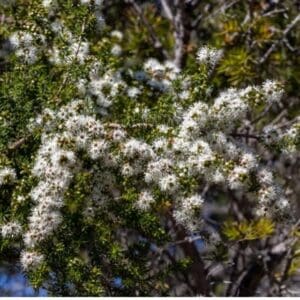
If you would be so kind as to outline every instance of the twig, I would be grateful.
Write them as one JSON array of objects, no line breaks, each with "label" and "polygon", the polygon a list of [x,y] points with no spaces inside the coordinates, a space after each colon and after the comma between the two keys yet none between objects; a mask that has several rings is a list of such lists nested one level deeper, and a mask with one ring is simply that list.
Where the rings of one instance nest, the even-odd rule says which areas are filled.
[{"label": "twig", "polygon": [[265,62],[271,54],[276,48],[285,38],[288,33],[293,29],[300,20],[300,14],[298,14],[293,20],[286,28],[283,32],[282,37],[282,38],[275,41],[270,47],[267,51],[259,61],[259,64],[261,64]]},{"label": "twig", "polygon": [[295,52],[297,49],[298,48],[293,47],[289,42],[287,38],[285,38],[284,37],[283,42],[291,52]]},{"label": "twig", "polygon": [[125,125],[114,123],[106,123],[108,124],[104,124],[104,126],[114,129],[121,129],[119,128],[126,129],[130,129],[143,128],[152,128],[156,125],[145,123],[138,123],[131,125]]},{"label": "twig", "polygon": [[169,56],[167,52],[164,48],[161,42],[158,38],[153,28],[146,18],[141,8],[135,1],[136,0],[126,0],[128,1],[126,2],[131,4],[138,15],[141,21],[144,25],[148,31],[151,39],[153,43],[154,47],[154,48],[159,49],[165,58],[169,58],[167,57]]},{"label": "twig", "polygon": [[[286,256],[287,256],[287,261],[284,270],[283,274],[280,280],[280,284],[283,284],[284,281],[287,280],[289,272],[292,262],[294,258],[294,251],[293,247],[299,239],[298,238],[294,238],[291,243],[291,245],[289,242],[289,248],[288,252]],[[295,231],[300,224],[300,220],[298,220],[292,227],[291,232]]]},{"label": "twig", "polygon": [[262,16],[265,17],[269,17],[273,15],[278,13],[285,12],[288,10],[286,9],[276,9],[271,11],[270,11],[263,14]]},{"label": "twig", "polygon": [[170,6],[168,2],[168,0],[162,0],[160,1],[164,12],[167,18],[172,21],[174,20],[174,16],[171,10]]},{"label": "twig", "polygon": [[260,140],[261,138],[262,137],[257,135],[251,134],[236,133],[232,133],[231,136],[234,137],[242,137],[247,139],[251,138],[253,139]]},{"label": "twig", "polygon": [[194,21],[192,21],[191,25],[192,29],[194,29],[198,26],[200,22],[203,18],[203,15],[201,14],[199,15],[198,16]]},{"label": "twig", "polygon": [[239,288],[244,278],[245,278],[249,271],[247,268],[246,270],[242,271],[240,275],[238,277],[234,282],[232,286],[230,291],[230,295],[228,296],[237,296],[238,294]]},{"label": "twig", "polygon": [[255,119],[251,121],[251,125],[255,124],[256,123],[264,117],[269,111],[272,106],[272,104],[270,104],[263,110],[264,111],[260,113]]},{"label": "twig", "polygon": [[284,123],[276,125],[277,128],[281,128],[285,127],[290,126],[295,123],[300,122],[300,117],[298,116],[297,116],[291,120],[288,121]]},{"label": "twig", "polygon": [[22,138],[8,145],[8,149],[10,150],[14,150],[18,148],[23,144],[25,143],[28,138],[28,136],[24,137],[22,137]]},{"label": "twig", "polygon": [[[72,63],[76,61],[78,55],[82,42],[83,38],[83,34],[85,30],[86,24],[88,17],[86,17],[83,22],[81,28],[81,34],[75,54],[72,60]],[[53,98],[55,100],[57,100],[64,87],[65,87],[70,77],[70,71],[69,73],[68,71],[67,76],[65,76],[61,84],[57,90],[57,91]]]},{"label": "twig", "polygon": [[184,1],[176,0],[174,2],[174,4],[176,9],[176,13],[174,19],[174,24],[175,30],[174,32],[175,46],[174,50],[175,54],[174,62],[177,67],[180,68],[182,67],[185,59],[186,53],[185,54],[186,50],[185,47],[187,39],[187,34],[188,34],[185,29],[184,22]]},{"label": "twig", "polygon": [[273,125],[280,121],[280,119],[286,115],[287,115],[287,109],[285,109],[281,111],[276,117],[277,118],[275,118],[271,121],[270,125]]},{"label": "twig", "polygon": [[204,187],[202,191],[201,196],[204,197],[210,188],[210,184],[208,182]]},{"label": "twig", "polygon": [[214,16],[220,13],[220,12],[224,12],[223,13],[228,9],[240,1],[241,0],[234,0],[232,1],[226,5],[222,5],[217,9],[210,14],[205,17],[205,21],[207,19],[209,19]]},{"label": "twig", "polygon": [[238,266],[238,262],[240,255],[240,244],[237,244],[237,248],[235,252],[232,260],[233,264],[233,268],[231,270],[229,280],[229,285],[227,286],[226,293],[225,291],[226,296],[228,296],[232,295],[232,290],[234,287],[234,282],[235,282],[238,270],[237,271]]}]

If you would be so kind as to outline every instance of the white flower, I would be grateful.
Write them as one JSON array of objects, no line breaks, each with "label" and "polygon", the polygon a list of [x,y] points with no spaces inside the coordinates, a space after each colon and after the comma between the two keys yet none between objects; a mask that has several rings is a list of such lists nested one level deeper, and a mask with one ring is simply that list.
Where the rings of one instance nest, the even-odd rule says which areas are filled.
[{"label": "white flower", "polygon": [[136,98],[139,94],[140,96],[141,92],[140,89],[139,89],[135,87],[132,87],[128,89],[127,94],[130,98]]},{"label": "white flower", "polygon": [[22,228],[20,224],[16,222],[10,222],[1,226],[1,233],[3,238],[12,238],[17,237],[21,234],[22,230]]},{"label": "white flower", "polygon": [[80,41],[82,42],[76,42],[71,45],[71,54],[69,58],[70,61],[74,60],[76,58],[79,62],[79,63],[83,64],[87,57],[89,52],[89,44],[88,42],[84,42]]},{"label": "white flower", "polygon": [[109,147],[108,143],[106,141],[102,140],[95,140],[91,142],[89,146],[88,151],[90,157],[95,160],[97,159],[105,156]]},{"label": "white flower", "polygon": [[265,185],[271,185],[273,182],[273,176],[272,172],[271,172],[264,168],[263,168],[258,172],[257,176],[259,183]]},{"label": "white flower", "polygon": [[275,202],[279,199],[281,193],[278,187],[274,185],[271,186],[263,187],[258,191],[258,195],[259,197],[258,199],[259,203],[266,204],[271,204]]},{"label": "white flower", "polygon": [[123,33],[117,30],[114,30],[110,33],[111,37],[117,38],[120,42],[123,38]]},{"label": "white flower", "polygon": [[187,100],[190,96],[190,91],[186,90],[182,91],[179,95],[179,98],[182,100]]},{"label": "white flower", "polygon": [[236,166],[229,175],[228,179],[229,187],[234,190],[237,190],[245,188],[246,181],[248,178],[249,170],[244,167],[240,166]]},{"label": "white flower", "polygon": [[289,199],[283,198],[281,199],[276,203],[279,208],[279,209],[283,210],[287,210],[285,209],[290,208],[290,202],[287,200]]},{"label": "white flower", "polygon": [[168,61],[165,61],[164,65],[166,73],[168,78],[172,80],[176,79],[177,75],[180,73],[180,69],[178,68],[174,62],[175,61],[166,60]]},{"label": "white flower", "polygon": [[277,128],[275,126],[271,125],[267,125],[267,126],[263,128],[263,129],[264,142],[267,144],[272,144],[278,142],[280,138],[280,135]]},{"label": "white flower", "polygon": [[210,176],[210,178],[213,183],[219,184],[224,183],[226,179],[224,173],[223,173],[219,170],[215,170],[215,172],[214,170]]},{"label": "white flower", "polygon": [[53,32],[58,33],[58,32],[63,30],[63,24],[58,20],[56,20],[50,24],[51,28]]},{"label": "white flower", "polygon": [[269,215],[269,211],[268,208],[262,205],[260,206],[259,207],[255,209],[255,214],[259,217],[265,217]]},{"label": "white flower", "polygon": [[135,174],[135,170],[134,169],[130,164],[127,163],[123,165],[122,168],[121,172],[123,176],[130,177],[134,175]]},{"label": "white flower", "polygon": [[189,151],[194,154],[197,154],[210,155],[208,156],[212,155],[212,152],[209,144],[203,140],[199,139],[194,142],[190,144],[190,146]]},{"label": "white flower", "polygon": [[37,61],[38,55],[37,57],[38,52],[37,48],[34,46],[30,46],[27,48],[21,48],[16,51],[16,56],[21,57],[28,63],[31,64],[35,63]]},{"label": "white flower", "polygon": [[155,201],[153,196],[150,191],[144,191],[140,193],[138,200],[136,203],[136,207],[141,210],[148,210],[153,202]]},{"label": "white flower", "polygon": [[195,211],[186,210],[181,207],[183,206],[178,206],[173,212],[173,216],[177,223],[184,225],[187,229],[191,232],[197,231],[200,227],[201,223],[201,218],[200,220],[199,216],[195,217],[194,212]]},{"label": "white flower", "polygon": [[16,32],[14,33],[9,37],[9,41],[12,47],[14,48],[18,48],[20,45],[20,38],[18,33]]},{"label": "white flower", "polygon": [[223,55],[223,51],[222,50],[218,50],[214,48],[210,48],[206,46],[204,46],[200,48],[197,53],[197,59],[199,63],[203,63],[208,65],[212,68],[214,68]]},{"label": "white flower", "polygon": [[84,5],[89,5],[91,1],[92,0],[80,0],[81,4]]},{"label": "white flower", "polygon": [[247,152],[242,154],[240,162],[242,166],[248,169],[248,170],[252,170],[256,168],[258,165],[258,163],[255,157],[252,153]]},{"label": "white flower", "polygon": [[14,169],[8,167],[4,167],[6,168],[0,169],[0,186],[4,184],[9,184],[13,183],[16,179],[16,173]]},{"label": "white flower", "polygon": [[18,195],[16,199],[17,202],[20,203],[24,202],[26,199],[23,195]]},{"label": "white flower", "polygon": [[42,5],[46,8],[48,8],[52,6],[54,1],[52,0],[43,0],[42,3]]},{"label": "white flower", "polygon": [[80,79],[77,84],[77,86],[78,90],[81,95],[85,95],[87,91],[87,81],[84,79]]},{"label": "white flower", "polygon": [[167,150],[168,142],[166,139],[162,138],[158,139],[153,142],[153,148],[156,150],[162,150],[166,151]]},{"label": "white flower", "polygon": [[265,95],[267,102],[271,104],[276,103],[278,103],[282,97],[282,96],[284,92],[279,82],[278,82],[271,80],[266,80],[263,85],[262,88],[263,91]]},{"label": "white flower", "polygon": [[201,195],[196,194],[192,196],[184,199],[182,202],[182,207],[186,210],[191,211],[197,208],[201,208],[204,202],[204,200]]},{"label": "white flower", "polygon": [[212,124],[218,126],[227,132],[232,130],[236,123],[236,122],[245,118],[249,108],[248,104],[240,97],[238,91],[235,89],[229,89],[225,92],[222,92],[219,97],[215,98],[214,104],[211,109],[215,120],[215,124]]},{"label": "white flower", "polygon": [[66,167],[72,167],[76,162],[76,157],[74,152],[70,151],[62,150],[60,150],[52,154],[52,161],[54,166],[61,167],[59,166]]},{"label": "white flower", "polygon": [[124,141],[126,137],[126,132],[124,130],[120,129],[115,129],[114,131],[113,129],[112,136],[113,141],[118,142]]},{"label": "white flower", "polygon": [[158,129],[160,133],[167,134],[170,130],[171,128],[169,126],[165,125],[158,125],[157,129]]},{"label": "white flower", "polygon": [[138,156],[144,159],[149,159],[153,157],[154,155],[153,151],[150,146],[145,143],[134,139],[130,139],[124,146],[124,152],[125,156],[130,157],[128,158],[133,158]]},{"label": "white flower", "polygon": [[34,251],[23,251],[21,254],[20,261],[23,269],[25,270],[34,269],[38,267],[44,260],[44,256]]},{"label": "white flower", "polygon": [[207,104],[202,102],[198,102],[192,105],[184,116],[184,122],[192,122],[192,121],[196,122],[197,125],[194,126],[196,126],[200,129],[204,128],[206,126],[207,122],[209,119],[209,113],[208,111],[209,109]]},{"label": "white flower", "polygon": [[116,44],[115,43],[111,49],[111,54],[115,56],[120,56],[122,53],[122,49],[120,45]]},{"label": "white flower", "polygon": [[163,64],[162,66],[157,59],[153,58],[149,58],[144,64],[144,68],[145,70],[158,75],[159,74],[163,74],[164,70]]},{"label": "white flower", "polygon": [[145,181],[148,183],[154,182],[158,182],[161,178],[165,174],[170,171],[172,165],[172,161],[171,161],[167,159],[160,159],[160,160],[152,162],[151,162],[147,165],[147,169],[145,173]]},{"label": "white flower", "polygon": [[159,181],[159,185],[162,191],[169,192],[171,193],[176,191],[177,190],[179,186],[178,179],[175,175],[168,175],[164,177]]}]

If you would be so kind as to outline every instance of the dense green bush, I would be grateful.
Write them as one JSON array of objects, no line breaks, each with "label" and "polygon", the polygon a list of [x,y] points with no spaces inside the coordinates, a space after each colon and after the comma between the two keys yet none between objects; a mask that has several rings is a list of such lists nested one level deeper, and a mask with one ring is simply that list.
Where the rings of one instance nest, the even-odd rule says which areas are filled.
[{"label": "dense green bush", "polygon": [[1,28],[0,119],[0,261],[11,261],[19,266],[35,288],[43,287],[53,296],[107,296],[222,295],[227,296],[276,295],[293,295],[292,278],[298,269],[299,233],[297,209],[299,130],[297,87],[299,83],[297,48],[300,34],[295,29],[300,19],[296,4],[292,1],[276,4],[266,1],[147,1],[143,4],[138,1],[21,0],[0,2],[3,24]]}]

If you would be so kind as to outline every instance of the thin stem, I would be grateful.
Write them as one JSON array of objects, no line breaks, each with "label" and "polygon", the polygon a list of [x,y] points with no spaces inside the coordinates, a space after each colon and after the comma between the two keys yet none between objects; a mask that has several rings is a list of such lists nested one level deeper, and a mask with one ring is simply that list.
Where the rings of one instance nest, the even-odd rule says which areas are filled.
[{"label": "thin stem", "polygon": [[167,57],[169,56],[167,52],[164,48],[161,42],[157,36],[153,28],[146,18],[140,6],[133,0],[127,0],[127,2],[131,4],[134,9],[139,17],[141,21],[146,28],[149,33],[151,40],[154,46],[154,48],[159,49],[165,58],[169,58]]},{"label": "thin stem", "polygon": [[234,137],[242,137],[247,139],[251,138],[252,139],[260,140],[261,138],[262,137],[257,135],[251,134],[236,133],[232,133],[231,136]]},{"label": "thin stem", "polygon": [[267,51],[264,55],[259,61],[259,64],[261,64],[265,62],[271,54],[276,48],[285,38],[288,33],[293,29],[300,20],[300,14],[298,14],[293,20],[286,28],[283,32],[282,37],[274,42]]}]

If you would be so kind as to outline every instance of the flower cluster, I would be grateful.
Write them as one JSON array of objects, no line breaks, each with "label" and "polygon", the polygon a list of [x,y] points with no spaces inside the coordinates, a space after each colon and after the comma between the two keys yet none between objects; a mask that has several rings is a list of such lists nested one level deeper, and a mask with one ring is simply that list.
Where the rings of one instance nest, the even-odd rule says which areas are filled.
[{"label": "flower cluster", "polygon": [[5,184],[9,184],[15,181],[16,177],[16,173],[14,169],[8,167],[4,167],[6,168],[0,169],[0,186],[4,185]]},{"label": "flower cluster", "polygon": [[[77,85],[79,93],[87,100],[74,100],[56,111],[47,109],[29,127],[34,131],[38,126],[42,133],[41,144],[36,156],[32,174],[39,179],[38,184],[29,192],[34,204],[28,218],[28,229],[23,235],[26,251],[21,254],[21,263],[25,270],[36,267],[44,260],[39,248],[42,241],[50,238],[64,220],[61,208],[65,205],[66,194],[76,174],[82,170],[86,160],[92,160],[93,164],[86,171],[91,175],[92,187],[87,199],[83,213],[87,219],[95,217],[97,209],[103,209],[106,204],[121,198],[123,190],[118,186],[121,181],[130,182],[139,192],[134,207],[143,211],[151,209],[157,201],[168,201],[175,220],[192,232],[200,230],[203,223],[202,210],[206,202],[204,190],[207,185],[215,185],[219,189],[241,195],[252,203],[254,212],[259,216],[285,213],[290,205],[284,196],[284,192],[267,169],[262,165],[253,151],[233,135],[235,131],[254,107],[277,103],[283,93],[280,85],[272,81],[267,81],[261,86],[251,86],[244,89],[229,89],[220,93],[211,103],[207,101],[197,101],[185,109],[174,100],[173,107],[176,126],[170,127],[165,124],[152,124],[156,133],[150,140],[135,136],[122,124],[108,122],[103,116],[109,115],[109,108],[113,107],[114,99],[121,95],[136,99],[143,94],[143,89],[168,93],[173,97],[175,93],[172,85],[181,75],[185,94],[180,93],[179,98],[185,100],[193,93],[189,89],[189,83],[192,79],[188,76],[184,77],[172,62],[161,63],[151,58],[144,63],[144,71],[131,72],[132,77],[139,83],[138,87],[126,83],[121,70],[101,69],[98,63],[92,64],[88,79],[80,79]],[[83,41],[74,40],[72,35],[66,31],[71,51],[68,57],[83,65],[88,54],[89,44]],[[212,69],[222,55],[221,51],[202,47],[198,53],[198,61],[207,63]],[[0,173],[0,185],[14,178],[15,174],[9,169],[2,169]],[[299,127],[287,131],[286,140],[296,140]],[[52,49],[53,62],[59,64],[68,63],[68,60],[60,61],[60,53]],[[2,235],[7,236],[14,234],[9,223],[2,228]],[[120,41],[123,37],[117,32],[113,32],[112,37]],[[134,107],[133,112],[139,111],[138,102]],[[90,1],[80,1],[84,6]],[[94,111],[93,103],[98,104]],[[55,31],[59,25],[53,27]],[[147,112],[144,119],[147,121]]]},{"label": "flower cluster", "polygon": [[[24,235],[24,243],[28,249],[36,249],[40,242],[48,238],[57,228],[63,220],[60,210],[64,203],[64,195],[68,188],[74,176],[81,168],[80,152],[84,151],[89,158],[96,161],[101,159],[101,167],[94,166],[91,171],[93,175],[93,179],[95,183],[91,194],[92,203],[92,207],[97,207],[107,200],[119,196],[119,192],[116,187],[114,176],[111,172],[105,172],[103,168],[113,169],[116,164],[116,159],[111,153],[110,147],[113,142],[117,144],[125,138],[126,134],[120,128],[108,131],[104,127],[94,116],[85,113],[88,103],[81,100],[76,100],[65,106],[56,112],[48,109],[40,116],[35,120],[35,124],[31,124],[30,128],[33,130],[38,127],[42,127],[44,131],[41,139],[42,143],[37,155],[32,171],[33,175],[40,179],[38,185],[31,190],[30,195],[35,204],[28,219],[28,230]],[[27,268],[30,267],[31,263],[22,262]]]},{"label": "flower cluster", "polygon": [[1,233],[3,238],[15,238],[19,236],[22,232],[22,228],[20,224],[16,222],[12,221],[12,222],[7,223],[2,226],[1,229]]},{"label": "flower cluster", "polygon": [[23,251],[21,254],[20,260],[22,268],[25,270],[34,269],[38,267],[44,260],[44,256],[34,251]]},{"label": "flower cluster", "polygon": [[[26,63],[31,64],[35,63],[42,54],[46,55],[51,63],[58,65],[68,65],[75,62],[77,63],[84,64],[88,57],[90,49],[89,43],[80,36],[74,35],[57,13],[58,4],[56,0],[44,0],[40,2],[42,6],[49,14],[51,11],[53,22],[49,22],[49,28],[45,28],[45,32],[51,31],[55,37],[52,41],[49,41],[49,37],[46,37],[43,33],[32,31],[19,31],[15,32],[10,36],[9,41],[11,46],[15,51],[15,55],[25,61]],[[104,22],[103,16],[101,11],[102,5],[102,0],[90,1],[85,1],[81,0],[81,5],[90,5],[93,3],[94,8],[93,13],[97,20],[98,27],[102,29]],[[64,45],[62,47],[62,41]]]},{"label": "flower cluster", "polygon": [[[15,51],[15,55],[23,60],[28,63],[31,64],[35,63],[38,58],[39,53],[44,49],[46,44],[45,41],[45,36],[41,34],[34,34],[24,31],[20,31],[13,33],[9,39],[9,41],[11,45]],[[36,45],[39,44],[39,46]]]},{"label": "flower cluster", "polygon": [[197,53],[197,58],[198,62],[202,64],[206,64],[209,68],[210,69],[214,69],[217,64],[222,57],[223,56],[223,52],[222,50],[218,50],[214,48],[209,48],[208,46],[204,46],[200,48]]},{"label": "flower cluster", "polygon": [[96,98],[96,102],[99,108],[98,112],[102,115],[107,115],[108,109],[112,104],[112,99],[119,93],[125,89],[127,85],[123,80],[120,72],[112,72],[111,70],[107,72],[101,76],[98,75],[98,67],[94,66],[91,70],[90,75],[90,81],[87,88],[88,94]]},{"label": "flower cluster", "polygon": [[[153,201],[152,193],[157,188],[174,203],[174,218],[191,230],[199,230],[200,219],[199,211],[205,200],[196,193],[205,183],[217,185],[224,189],[229,189],[237,193],[242,193],[252,201],[259,198],[256,211],[257,215],[267,215],[271,216],[275,213],[284,214],[289,207],[289,203],[286,199],[282,190],[270,175],[268,182],[258,180],[259,188],[253,189],[253,178],[259,178],[259,175],[267,172],[257,159],[256,155],[247,147],[234,138],[233,132],[246,116],[255,104],[254,100],[257,96],[260,102],[269,103],[271,94],[266,91],[266,83],[261,87],[255,86],[240,90],[230,89],[220,94],[211,105],[200,101],[194,104],[183,114],[177,129],[167,129],[168,134],[153,141],[152,150],[146,145],[140,141],[132,140],[125,145],[127,158],[134,158],[133,162],[126,161],[126,174],[131,176],[142,174],[144,169],[144,177],[147,193],[142,193],[138,201],[138,207],[145,210]],[[191,186],[189,192],[183,184],[188,178],[190,182],[198,182]],[[276,98],[281,91],[277,90],[272,96]]]},{"label": "flower cluster", "polygon": [[180,71],[172,61],[167,61],[163,64],[158,61],[157,59],[151,58],[144,63],[144,70],[145,74],[143,80],[145,80],[148,85],[153,89],[163,91],[170,89],[172,82],[176,79],[179,74]]}]

